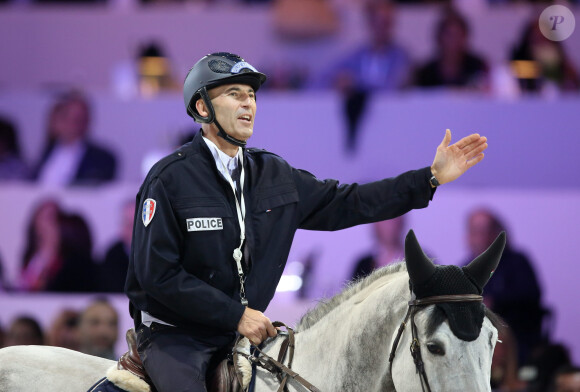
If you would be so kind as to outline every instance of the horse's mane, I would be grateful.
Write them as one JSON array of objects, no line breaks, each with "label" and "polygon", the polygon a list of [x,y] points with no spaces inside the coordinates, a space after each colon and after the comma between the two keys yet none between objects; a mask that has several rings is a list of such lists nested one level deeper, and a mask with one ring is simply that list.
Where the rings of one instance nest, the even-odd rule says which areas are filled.
[{"label": "horse's mane", "polygon": [[[343,290],[338,294],[328,299],[323,299],[312,309],[303,316],[295,327],[296,332],[303,331],[313,326],[339,305],[367,288],[375,282],[390,275],[406,270],[406,263],[402,261],[376,270],[366,277],[348,282]],[[432,334],[435,330],[446,318],[445,313],[436,307],[430,315],[428,322],[427,333],[428,335]],[[485,315],[498,330],[505,328],[505,323],[501,318],[485,306]]]},{"label": "horse's mane", "polygon": [[406,271],[406,264],[402,261],[376,270],[366,277],[347,283],[345,288],[338,294],[328,299],[323,299],[312,309],[305,314],[300,320],[295,328],[296,332],[303,331],[311,327],[323,318],[330,312],[345,301],[364,290],[376,281],[385,277],[401,271]]}]

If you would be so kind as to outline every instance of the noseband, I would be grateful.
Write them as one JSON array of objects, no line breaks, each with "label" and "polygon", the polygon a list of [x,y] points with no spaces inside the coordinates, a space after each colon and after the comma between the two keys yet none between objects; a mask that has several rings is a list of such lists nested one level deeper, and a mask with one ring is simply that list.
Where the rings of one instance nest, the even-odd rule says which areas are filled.
[{"label": "noseband", "polygon": [[411,321],[412,343],[411,341],[410,349],[416,368],[419,375],[423,392],[431,392],[421,355],[420,344],[417,334],[417,329],[414,318],[418,308],[429,305],[443,303],[472,302],[482,302],[482,295],[466,294],[464,295],[450,295],[434,296],[413,300],[408,302],[408,309],[404,320],[400,326],[393,344],[389,357],[389,370],[392,379],[392,366],[398,344],[407,322],[410,317]]}]

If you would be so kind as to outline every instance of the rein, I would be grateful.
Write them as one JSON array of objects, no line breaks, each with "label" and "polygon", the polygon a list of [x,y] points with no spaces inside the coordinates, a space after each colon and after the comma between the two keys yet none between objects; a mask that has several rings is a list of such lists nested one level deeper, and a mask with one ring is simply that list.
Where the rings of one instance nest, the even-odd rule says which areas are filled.
[{"label": "rein", "polygon": [[413,358],[416,370],[419,375],[423,392],[431,392],[423,362],[420,349],[420,343],[417,334],[417,328],[414,319],[418,307],[442,303],[471,302],[481,302],[483,296],[471,294],[466,294],[462,295],[449,295],[433,296],[409,301],[406,315],[400,326],[395,339],[393,343],[389,357],[389,371],[392,378],[392,367],[397,347],[408,320],[411,319],[411,325],[412,341],[410,347],[411,354]]},{"label": "rein", "polygon": [[[278,392],[288,391],[286,385],[289,377],[291,377],[311,392],[320,392],[320,390],[303,378],[297,373],[291,369],[291,367],[294,355],[295,341],[293,329],[281,322],[276,321],[272,323],[274,327],[285,327],[287,331],[286,337],[282,344],[277,360],[267,355],[257,346],[250,342],[251,346],[260,354],[257,356],[237,351],[238,354],[243,356],[248,359],[251,363],[261,367],[273,374],[275,374],[280,383]],[[240,384],[243,385],[239,377],[238,364],[234,354],[234,363]],[[282,364],[289,348],[288,361],[288,366]]]}]

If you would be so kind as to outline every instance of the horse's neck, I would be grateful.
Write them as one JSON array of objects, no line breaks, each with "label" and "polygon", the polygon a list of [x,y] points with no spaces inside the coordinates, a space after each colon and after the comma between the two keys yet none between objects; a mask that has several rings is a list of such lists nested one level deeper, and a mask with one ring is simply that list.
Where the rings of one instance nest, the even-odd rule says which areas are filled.
[{"label": "horse's neck", "polygon": [[[309,328],[296,334],[295,358],[292,368],[309,381],[323,390],[384,390],[388,369],[388,356],[394,334],[404,315],[408,298],[408,276],[405,270],[388,278],[378,280],[365,289],[346,300]],[[278,339],[266,348],[268,355],[277,357],[281,339]]]}]

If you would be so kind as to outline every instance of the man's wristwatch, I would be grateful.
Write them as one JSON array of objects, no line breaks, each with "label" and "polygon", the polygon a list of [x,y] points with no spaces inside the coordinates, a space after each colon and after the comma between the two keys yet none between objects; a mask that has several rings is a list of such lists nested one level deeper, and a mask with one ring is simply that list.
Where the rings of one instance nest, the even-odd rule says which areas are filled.
[{"label": "man's wristwatch", "polygon": [[434,188],[438,187],[440,184],[436,177],[433,174],[429,180],[430,185]]}]

